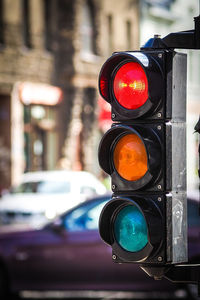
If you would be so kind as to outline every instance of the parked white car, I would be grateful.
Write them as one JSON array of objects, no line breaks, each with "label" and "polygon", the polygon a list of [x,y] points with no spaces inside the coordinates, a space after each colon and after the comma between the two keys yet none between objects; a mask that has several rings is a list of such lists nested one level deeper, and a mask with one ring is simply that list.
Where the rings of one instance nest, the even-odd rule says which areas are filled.
[{"label": "parked white car", "polygon": [[88,197],[96,194],[99,195],[104,194],[106,190],[105,186],[93,175],[84,171],[46,171],[25,173],[22,177],[21,183],[17,186],[12,188],[10,192],[5,194],[0,199],[0,224],[19,223],[28,223],[34,226],[37,226],[42,224],[71,208],[83,201],[85,201]]}]

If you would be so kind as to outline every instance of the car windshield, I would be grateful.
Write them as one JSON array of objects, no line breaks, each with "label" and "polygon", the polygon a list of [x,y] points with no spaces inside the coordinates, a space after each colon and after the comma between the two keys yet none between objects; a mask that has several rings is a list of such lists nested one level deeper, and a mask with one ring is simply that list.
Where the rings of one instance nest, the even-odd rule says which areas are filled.
[{"label": "car windshield", "polygon": [[85,205],[85,204],[74,210],[65,216],[64,221],[64,227],[65,227],[67,231],[72,232],[76,231],[93,230],[97,230],[98,228],[99,217],[102,209],[103,207],[109,199],[108,197],[108,199],[99,201],[89,203]]},{"label": "car windshield", "polygon": [[189,201],[188,202],[188,226],[190,227],[194,227],[194,226],[198,227],[200,226],[200,222],[199,207],[199,202]]},{"label": "car windshield", "polygon": [[34,181],[32,182],[26,182],[21,184],[12,190],[12,193],[47,193],[51,194],[58,193],[70,193],[70,183],[66,181]]}]

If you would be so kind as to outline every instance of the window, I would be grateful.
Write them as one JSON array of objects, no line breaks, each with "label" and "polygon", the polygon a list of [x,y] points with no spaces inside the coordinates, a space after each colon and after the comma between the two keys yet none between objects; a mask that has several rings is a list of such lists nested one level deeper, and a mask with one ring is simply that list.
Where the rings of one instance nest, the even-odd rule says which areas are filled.
[{"label": "window", "polygon": [[91,195],[96,193],[96,191],[94,187],[88,186],[82,186],[80,189],[80,193],[83,194],[88,194],[86,195],[90,194],[91,194]]},{"label": "window", "polygon": [[113,19],[112,15],[108,15],[107,19],[108,29],[108,55],[111,55],[113,50]]},{"label": "window", "polygon": [[93,203],[95,202],[88,203],[87,205],[85,204],[74,210],[66,216],[64,221],[64,225],[67,231],[72,232],[78,231],[93,230],[97,230],[98,228],[99,217],[102,209],[108,200],[107,198],[107,200],[99,202]]},{"label": "window", "polygon": [[50,51],[52,50],[51,45],[52,26],[52,0],[44,0],[44,19],[45,25],[44,32],[45,44],[45,48],[49,51]]},{"label": "window", "polygon": [[83,124],[83,128],[82,137],[83,138],[82,142],[85,143],[85,139],[86,141],[89,137],[95,121],[94,109],[95,105],[96,97],[96,90],[93,88],[91,88],[87,87],[89,88],[84,88],[83,93],[83,100],[84,104],[83,109],[81,113],[81,119]]},{"label": "window", "polygon": [[82,8],[81,23],[81,29],[80,27],[81,35],[81,47],[82,52],[87,53],[94,53],[94,31],[93,12],[92,7],[90,2],[88,1],[84,1],[83,4]]},{"label": "window", "polygon": [[196,203],[192,201],[188,201],[188,226],[191,227],[195,226],[199,227],[200,225],[200,221],[199,208],[199,204],[197,201]]},{"label": "window", "polygon": [[70,191],[70,183],[66,181],[54,181],[50,180],[52,181],[36,181],[23,183],[17,187],[13,189],[12,193],[35,193],[52,194],[57,193],[55,194],[65,193],[69,193]]},{"label": "window", "polygon": [[4,43],[4,30],[3,15],[3,0],[0,0],[0,45],[1,47]]},{"label": "window", "polygon": [[56,142],[58,138],[56,126],[57,114],[57,109],[55,106],[35,105],[29,104],[31,105],[24,105],[24,140],[25,168],[25,172],[30,171],[55,169],[57,161],[58,155],[58,143]]},{"label": "window", "polygon": [[30,1],[28,0],[22,0],[22,19],[23,21],[22,26],[23,32],[24,44],[27,48],[31,48],[31,44],[30,29]]},{"label": "window", "polygon": [[159,6],[167,10],[169,10],[174,1],[175,0],[147,0],[146,2],[150,5],[155,6]]},{"label": "window", "polygon": [[131,46],[132,34],[131,27],[131,23],[132,22],[128,21],[126,23],[126,29],[127,43],[127,50],[131,50]]}]

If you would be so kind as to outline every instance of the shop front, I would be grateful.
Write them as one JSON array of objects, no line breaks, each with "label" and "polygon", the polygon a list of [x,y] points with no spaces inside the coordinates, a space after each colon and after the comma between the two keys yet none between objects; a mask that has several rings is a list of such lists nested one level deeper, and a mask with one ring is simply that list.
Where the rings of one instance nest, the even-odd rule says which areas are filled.
[{"label": "shop front", "polygon": [[20,175],[24,172],[55,169],[58,159],[59,151],[58,146],[59,132],[58,119],[59,121],[58,110],[59,105],[62,100],[62,92],[60,88],[53,86],[39,83],[23,82],[24,83],[19,83],[15,86],[12,98],[12,119],[13,119],[11,132],[12,132],[12,178],[13,183],[17,182]]}]

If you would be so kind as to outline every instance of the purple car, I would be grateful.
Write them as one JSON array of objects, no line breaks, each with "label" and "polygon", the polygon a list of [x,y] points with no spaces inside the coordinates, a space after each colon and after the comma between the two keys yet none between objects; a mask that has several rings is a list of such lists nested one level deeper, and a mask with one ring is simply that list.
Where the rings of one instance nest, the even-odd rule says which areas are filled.
[{"label": "purple car", "polygon": [[[61,216],[60,218],[40,229],[23,231],[1,232],[0,237],[0,299],[9,299],[10,293],[18,293],[22,291],[55,291],[59,290],[66,291],[130,291],[137,294],[140,293],[143,295],[147,293],[149,298],[152,293],[157,295],[172,294],[178,296],[186,296],[188,292],[188,286],[176,285],[164,279],[160,281],[156,281],[150,277],[135,264],[116,264],[112,262],[111,255],[111,248],[102,242],[99,235],[98,228],[98,221],[101,210],[105,203],[110,199],[110,195],[93,198],[77,206]],[[189,232],[190,252],[194,261],[198,261],[200,254],[198,202],[192,201],[189,211],[191,223]]]}]

